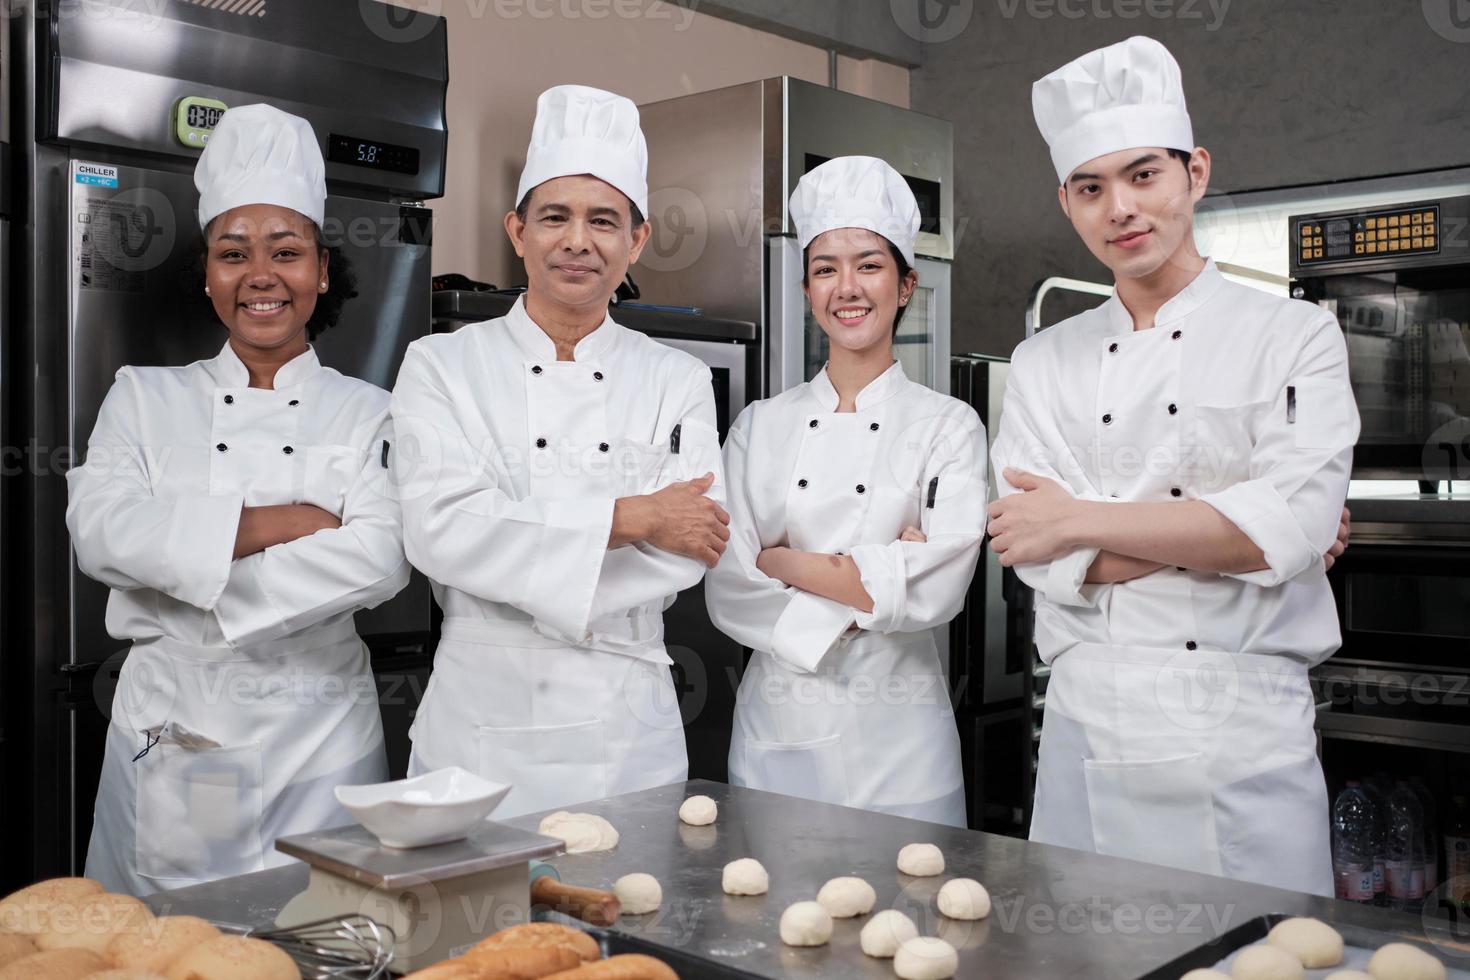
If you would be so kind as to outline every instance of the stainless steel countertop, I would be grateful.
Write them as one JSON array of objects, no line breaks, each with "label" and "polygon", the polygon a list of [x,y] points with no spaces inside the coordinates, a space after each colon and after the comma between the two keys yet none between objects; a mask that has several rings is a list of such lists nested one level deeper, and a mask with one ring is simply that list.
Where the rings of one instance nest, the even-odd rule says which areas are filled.
[{"label": "stainless steel countertop", "polygon": [[[1263,914],[1311,915],[1329,921],[1423,937],[1420,918],[1221,878],[701,781],[691,781],[572,807],[607,817],[620,830],[621,842],[613,851],[551,858],[564,882],[607,889],[622,874],[647,871],[662,883],[664,903],[658,914],[624,917],[615,929],[768,978],[892,978],[891,962],[863,956],[857,938],[866,917],[838,921],[830,944],[812,949],[785,947],[778,938],[779,914],[792,902],[813,898],[824,881],[844,874],[862,877],[877,890],[877,909],[898,908],[914,918],[923,934],[943,936],[960,951],[960,977],[1135,979],[1221,933]],[[268,924],[279,907],[306,884],[306,868],[296,865],[158,895],[148,900],[156,907],[248,924]],[[973,877],[987,886],[995,905],[989,918],[972,924],[942,918],[934,905],[939,886],[951,877]],[[723,865],[739,857],[756,857],[771,874],[771,891],[763,897],[724,896],[720,884]],[[914,879],[896,872],[896,856],[902,845],[918,841],[936,843],[947,857],[944,876]],[[676,818],[679,804],[693,794],[710,795],[720,806],[718,821],[709,827],[688,827]],[[535,830],[541,814],[507,820],[510,825]]]}]

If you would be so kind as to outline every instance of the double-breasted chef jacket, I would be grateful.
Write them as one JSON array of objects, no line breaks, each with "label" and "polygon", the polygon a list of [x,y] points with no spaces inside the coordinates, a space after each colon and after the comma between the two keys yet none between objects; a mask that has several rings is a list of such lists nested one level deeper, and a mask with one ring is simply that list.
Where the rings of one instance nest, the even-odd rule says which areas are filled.
[{"label": "double-breasted chef jacket", "polygon": [[507,316],[416,341],[409,349],[393,394],[393,415],[403,451],[394,455],[409,559],[428,576],[445,617],[433,673],[412,728],[411,773],[457,765],[513,787],[496,815],[512,816],[686,779],[687,761],[681,717],[663,642],[662,613],[678,592],[701,581],[704,563],[641,543],[608,549],[615,501],[714,472],[718,479],[709,496],[724,502],[711,374],[700,360],[618,325],[610,315],[576,345],[572,361],[558,361],[554,341],[528,316],[521,298]]},{"label": "double-breasted chef jacket", "polygon": [[[111,587],[105,622],[111,636],[132,641],[114,699],[85,872],[111,889],[142,894],[288,863],[272,846],[276,837],[351,822],[332,794],[336,784],[382,781],[387,775],[377,697],[366,649],[354,631],[352,615],[393,597],[410,577],[386,460],[392,440],[387,392],[322,366],[311,348],[278,369],[272,390],[250,388],[248,370],[227,342],[217,357],[182,367],[125,367],[119,371],[90,437],[85,465],[70,470],[67,521],[80,570]],[[233,561],[241,507],[310,503],[340,517],[341,525]]]},{"label": "double-breasted chef jacket", "polygon": [[[966,816],[958,733],[933,633],[960,611],[975,569],[986,522],[985,430],[972,407],[909,380],[897,362],[857,394],[854,412],[838,413],[839,397],[824,369],[811,381],[744,409],[724,445],[733,538],[706,582],[706,603],[715,626],[755,652],[738,692],[728,766],[733,784],[963,826]],[[755,565],[761,550],[776,546],[853,557],[874,607],[868,613],[765,576]],[[896,540],[906,526],[920,527],[926,542]]]},{"label": "double-breasted chef jacket", "polygon": [[1341,644],[1337,616],[1322,557],[1335,540],[1359,427],[1341,328],[1326,310],[1227,281],[1211,260],[1193,281],[1158,310],[1153,329],[1139,331],[1116,296],[1023,342],[1014,354],[992,459],[1001,495],[1016,492],[1000,474],[1007,466],[1049,477],[1080,498],[1099,501],[1206,501],[1258,545],[1269,568],[1230,575],[1172,567],[1119,584],[1083,584],[1096,549],[1078,549],[1054,561],[1017,565],[1018,575],[1037,592],[1036,645],[1051,669],[1044,719],[1031,839],[1327,895],[1332,891],[1326,787],[1315,751],[1314,704],[1306,672]]}]

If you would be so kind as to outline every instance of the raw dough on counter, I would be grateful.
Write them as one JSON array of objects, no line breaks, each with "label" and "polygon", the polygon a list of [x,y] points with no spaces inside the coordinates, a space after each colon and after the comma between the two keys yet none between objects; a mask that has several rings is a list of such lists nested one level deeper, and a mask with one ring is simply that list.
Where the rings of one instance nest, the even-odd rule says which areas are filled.
[{"label": "raw dough on counter", "polygon": [[897,861],[897,869],[904,874],[922,877],[935,876],[943,873],[945,866],[943,854],[936,845],[925,843],[912,843],[905,846],[900,850]]},{"label": "raw dough on counter", "polygon": [[1375,952],[1368,965],[1368,972],[1376,980],[1445,980],[1446,970],[1442,963],[1427,953],[1407,943],[1389,943]]},{"label": "raw dough on counter", "polygon": [[918,928],[909,917],[895,909],[886,909],[877,913],[860,931],[860,947],[866,955],[877,958],[893,958],[899,948],[904,942],[918,937]]},{"label": "raw dough on counter", "polygon": [[722,874],[722,888],[725,893],[731,895],[744,896],[765,894],[769,888],[769,875],[760,862],[752,858],[743,858],[731,862],[724,866]]},{"label": "raw dough on counter", "polygon": [[876,891],[863,879],[855,877],[837,877],[826,882],[819,891],[816,901],[834,918],[849,918],[865,914],[871,911],[876,901]]},{"label": "raw dough on counter", "polygon": [[625,914],[639,915],[656,911],[662,903],[662,893],[660,884],[652,875],[644,873],[632,873],[621,877],[614,883],[613,890],[621,905],[621,911]]},{"label": "raw dough on counter", "polygon": [[782,914],[779,925],[780,939],[788,945],[801,947],[825,945],[833,933],[833,921],[828,911],[815,901],[802,901],[789,906]]},{"label": "raw dough on counter", "polygon": [[1278,923],[1268,933],[1267,942],[1296,956],[1307,969],[1314,969],[1334,966],[1342,963],[1344,946],[1343,938],[1335,929],[1318,919],[1307,917],[1294,917]]},{"label": "raw dough on counter", "polygon": [[1370,974],[1356,970],[1339,970],[1327,975],[1323,980],[1375,980]]},{"label": "raw dough on counter", "polygon": [[1234,980],[1304,980],[1305,972],[1300,961],[1294,955],[1276,946],[1263,944],[1246,947],[1237,954],[1232,966],[1231,975]]},{"label": "raw dough on counter", "polygon": [[1231,980],[1229,975],[1217,970],[1206,968],[1198,968],[1191,971],[1179,979],[1182,980]]},{"label": "raw dough on counter", "polygon": [[992,905],[988,891],[976,880],[965,878],[946,881],[938,893],[937,902],[940,913],[948,918],[960,920],[975,920],[982,919],[989,915]]},{"label": "raw dough on counter", "polygon": [[701,795],[695,795],[685,800],[679,809],[678,813],[680,821],[693,826],[705,826],[715,822],[718,809],[714,800],[707,796]]},{"label": "raw dough on counter", "polygon": [[894,958],[894,972],[902,980],[942,980],[955,976],[958,966],[958,955],[954,947],[944,940],[932,937],[918,937],[901,944]]},{"label": "raw dough on counter", "polygon": [[594,814],[559,811],[543,818],[538,828],[538,833],[563,839],[568,854],[587,853],[610,850],[618,844],[619,832],[604,818]]}]

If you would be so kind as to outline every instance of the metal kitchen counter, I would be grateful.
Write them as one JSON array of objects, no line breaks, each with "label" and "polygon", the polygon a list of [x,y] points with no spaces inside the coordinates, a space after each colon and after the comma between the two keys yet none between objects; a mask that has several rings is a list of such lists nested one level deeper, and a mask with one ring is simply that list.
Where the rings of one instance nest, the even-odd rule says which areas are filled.
[{"label": "metal kitchen counter", "polygon": [[[692,781],[572,807],[607,817],[622,834],[613,851],[552,858],[565,882],[608,889],[620,875],[650,872],[662,883],[664,902],[658,914],[623,917],[617,930],[765,978],[892,978],[892,962],[863,956],[857,938],[866,917],[838,921],[829,945],[803,950],[782,945],[778,935],[779,914],[792,902],[812,898],[829,878],[851,874],[867,880],[877,891],[877,909],[898,908],[917,921],[922,934],[942,936],[960,950],[960,977],[1135,979],[1229,929],[1265,914],[1306,915],[1377,930],[1422,936],[1420,918],[1243,882],[701,781]],[[297,865],[158,895],[149,900],[155,907],[250,924],[268,924],[279,907],[306,884],[305,868]],[[987,919],[972,923],[943,919],[934,905],[939,886],[951,877],[973,877],[988,887],[995,908]],[[724,896],[720,885],[722,866],[739,857],[757,857],[771,874],[771,890],[762,897]],[[899,873],[894,862],[901,846],[916,841],[938,844],[948,862],[943,876],[916,879]],[[708,827],[686,827],[676,817],[683,798],[705,793],[719,803],[718,822]],[[507,820],[507,824],[535,830],[540,814]]]}]

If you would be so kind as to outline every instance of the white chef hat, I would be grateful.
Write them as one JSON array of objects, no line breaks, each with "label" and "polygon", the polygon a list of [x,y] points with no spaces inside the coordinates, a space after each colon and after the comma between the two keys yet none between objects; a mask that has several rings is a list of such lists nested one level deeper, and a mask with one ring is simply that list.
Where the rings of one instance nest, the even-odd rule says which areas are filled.
[{"label": "white chef hat", "polygon": [[220,119],[195,167],[195,183],[200,195],[199,218],[201,229],[221,213],[248,204],[271,204],[294,210],[322,225],[326,201],[325,166],[320,146],[311,125],[304,119],[263,103],[230,108]]},{"label": "white chef hat", "polygon": [[559,177],[584,174],[597,177],[625,194],[644,216],[648,216],[647,151],[636,105],[625,97],[591,87],[561,84],[545,91],[538,97],[536,118],[516,196],[517,204],[539,184]]},{"label": "white chef hat", "polygon": [[1033,111],[1038,128],[1048,145],[1061,184],[1082,163],[1122,149],[1153,146],[1190,151],[1195,147],[1178,64],[1163,44],[1145,36],[1134,36],[1124,41],[1089,52],[1032,84]]},{"label": "white chef hat", "polygon": [[799,247],[804,250],[818,235],[837,228],[861,228],[877,233],[897,247],[911,266],[915,263],[914,245],[920,226],[920,212],[914,194],[902,176],[883,160],[865,156],[844,156],[827,161],[802,176],[790,200],[791,214],[797,228]]}]

